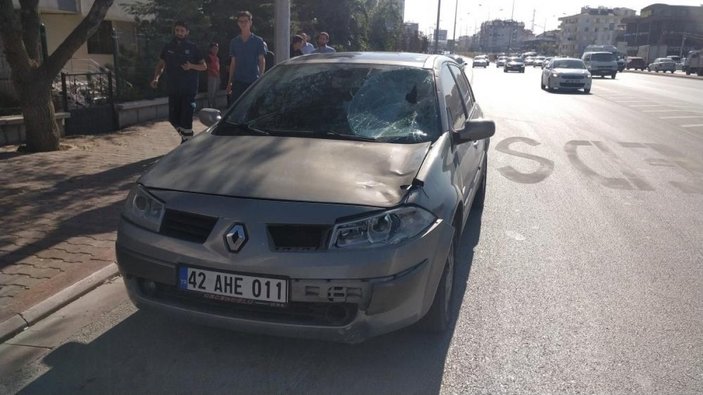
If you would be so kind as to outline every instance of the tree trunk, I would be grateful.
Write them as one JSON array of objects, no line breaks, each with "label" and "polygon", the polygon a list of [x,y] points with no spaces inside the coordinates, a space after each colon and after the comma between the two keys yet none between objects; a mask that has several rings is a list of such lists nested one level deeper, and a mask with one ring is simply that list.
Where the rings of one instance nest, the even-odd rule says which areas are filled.
[{"label": "tree trunk", "polygon": [[60,134],[58,126],[55,119],[55,111],[51,97],[51,93],[50,86],[43,81],[33,81],[21,87],[15,87],[19,94],[26,132],[26,140],[28,151],[33,152],[40,152],[55,151],[59,149]]}]

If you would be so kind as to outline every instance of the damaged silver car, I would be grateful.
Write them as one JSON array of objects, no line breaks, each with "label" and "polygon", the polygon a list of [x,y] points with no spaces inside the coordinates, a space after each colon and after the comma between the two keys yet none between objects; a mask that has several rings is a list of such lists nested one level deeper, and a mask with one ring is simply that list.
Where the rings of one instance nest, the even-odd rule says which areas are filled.
[{"label": "damaged silver car", "polygon": [[297,57],[274,67],[244,93],[224,114],[208,109],[201,111],[201,119],[210,128],[165,156],[138,180],[128,197],[120,221],[116,245],[118,264],[132,301],[141,309],[157,309],[204,324],[257,333],[333,340],[353,343],[416,323],[434,331],[444,331],[452,321],[452,291],[457,243],[472,207],[482,205],[486,188],[488,138],[494,134],[494,122],[484,119],[462,68],[449,57],[437,55],[378,53],[340,53]]}]

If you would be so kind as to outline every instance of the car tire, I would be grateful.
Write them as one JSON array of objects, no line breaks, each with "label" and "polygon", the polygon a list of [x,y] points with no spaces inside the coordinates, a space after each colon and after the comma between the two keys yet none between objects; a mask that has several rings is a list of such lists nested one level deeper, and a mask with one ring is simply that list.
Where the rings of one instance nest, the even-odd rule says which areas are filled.
[{"label": "car tire", "polygon": [[506,73],[507,73],[507,69],[504,69],[503,72]]},{"label": "car tire", "polygon": [[546,90],[546,86],[542,83],[542,80],[540,80],[540,86],[542,90]]},{"label": "car tire", "polygon": [[439,284],[438,284],[432,304],[429,310],[420,322],[420,326],[424,331],[434,333],[441,333],[447,330],[451,322],[453,306],[452,305],[452,298],[455,268],[455,257],[456,253],[455,248],[458,238],[458,232],[455,224],[455,234],[452,240]]},{"label": "car tire", "polygon": [[585,94],[589,94],[591,90],[590,88],[584,88],[584,92]]},{"label": "car tire", "polygon": [[611,79],[615,79],[616,78],[616,74],[618,73],[614,73],[612,74],[611,75]]}]

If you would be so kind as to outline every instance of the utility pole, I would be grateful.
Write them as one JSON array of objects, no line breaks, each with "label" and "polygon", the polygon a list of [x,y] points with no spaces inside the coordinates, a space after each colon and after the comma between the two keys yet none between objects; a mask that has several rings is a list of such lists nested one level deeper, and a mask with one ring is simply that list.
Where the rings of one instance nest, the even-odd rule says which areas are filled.
[{"label": "utility pole", "polygon": [[435,32],[434,37],[434,53],[438,53],[438,41],[440,22],[440,21],[441,0],[438,0],[437,19]]},{"label": "utility pole", "polygon": [[454,19],[453,36],[453,46],[452,51],[456,46],[456,26],[457,20],[458,4],[458,0],[456,0],[455,5],[455,15]]}]

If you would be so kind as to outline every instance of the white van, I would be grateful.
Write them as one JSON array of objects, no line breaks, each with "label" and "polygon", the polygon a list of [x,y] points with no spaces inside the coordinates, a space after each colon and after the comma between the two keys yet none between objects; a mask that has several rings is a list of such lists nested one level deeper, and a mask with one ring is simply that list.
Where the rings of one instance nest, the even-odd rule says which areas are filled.
[{"label": "white van", "polygon": [[618,70],[618,65],[616,57],[612,52],[587,52],[583,54],[582,59],[592,76],[599,75],[603,77],[610,75],[614,80]]}]

